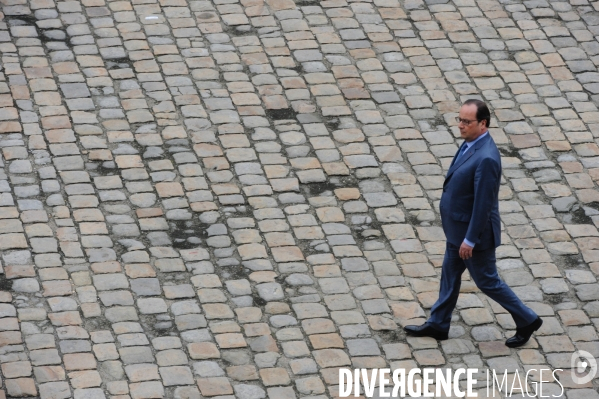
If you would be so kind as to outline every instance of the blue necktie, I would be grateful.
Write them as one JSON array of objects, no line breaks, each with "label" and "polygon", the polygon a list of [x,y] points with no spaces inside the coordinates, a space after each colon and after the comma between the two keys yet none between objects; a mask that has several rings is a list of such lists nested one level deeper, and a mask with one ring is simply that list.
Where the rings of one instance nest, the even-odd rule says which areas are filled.
[{"label": "blue necktie", "polygon": [[457,157],[456,156],[456,161],[465,153],[468,148],[468,145],[466,144],[464,144],[460,150]]}]

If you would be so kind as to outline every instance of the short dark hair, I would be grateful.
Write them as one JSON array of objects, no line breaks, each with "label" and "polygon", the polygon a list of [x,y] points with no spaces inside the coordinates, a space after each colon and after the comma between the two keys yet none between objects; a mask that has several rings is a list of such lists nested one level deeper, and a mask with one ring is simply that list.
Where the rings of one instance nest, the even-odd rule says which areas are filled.
[{"label": "short dark hair", "polygon": [[477,99],[470,99],[465,101],[463,105],[475,105],[477,108],[476,117],[477,121],[486,121],[486,127],[488,128],[490,124],[491,117],[490,115],[490,111],[486,104],[482,101]]}]

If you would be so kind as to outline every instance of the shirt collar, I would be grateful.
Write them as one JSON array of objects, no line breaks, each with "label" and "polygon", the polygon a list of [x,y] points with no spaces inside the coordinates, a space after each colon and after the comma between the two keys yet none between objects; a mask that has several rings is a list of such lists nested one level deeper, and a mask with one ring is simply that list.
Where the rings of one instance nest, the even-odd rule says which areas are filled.
[{"label": "shirt collar", "polygon": [[466,145],[468,148],[473,146],[476,142],[480,140],[489,134],[488,130],[476,139],[470,142],[467,142]]}]

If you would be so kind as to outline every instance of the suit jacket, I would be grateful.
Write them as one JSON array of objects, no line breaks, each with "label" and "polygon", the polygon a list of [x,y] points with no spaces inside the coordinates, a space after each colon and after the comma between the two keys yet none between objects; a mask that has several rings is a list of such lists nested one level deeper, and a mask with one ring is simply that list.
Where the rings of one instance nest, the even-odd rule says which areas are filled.
[{"label": "suit jacket", "polygon": [[501,163],[500,154],[490,134],[476,142],[456,161],[455,157],[448,171],[443,187],[443,191],[440,204],[440,210],[443,228],[448,242],[459,247],[465,238],[475,244],[474,250],[481,250],[499,247],[501,239],[498,195],[501,176]]}]

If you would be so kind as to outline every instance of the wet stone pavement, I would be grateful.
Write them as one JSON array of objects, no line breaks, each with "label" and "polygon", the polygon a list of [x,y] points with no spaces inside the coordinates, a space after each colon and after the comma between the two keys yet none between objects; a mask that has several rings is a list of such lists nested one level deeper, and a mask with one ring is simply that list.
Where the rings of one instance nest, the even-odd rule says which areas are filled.
[{"label": "wet stone pavement", "polygon": [[[570,354],[579,348],[599,358],[599,190],[599,1],[391,0],[80,0],[2,0],[0,30],[0,263],[0,344],[1,398],[82,399],[114,398],[322,399],[338,397],[339,368],[472,368],[509,371],[509,381],[533,368],[565,369],[557,373],[566,399],[598,399],[599,381],[577,386],[570,377]],[[436,298],[445,243],[438,211],[444,175],[461,141],[455,120],[461,101],[482,97],[493,110],[491,134],[504,155],[500,201],[503,245],[497,251],[500,275],[545,322],[527,346],[512,350],[502,344],[516,329],[509,314],[478,291],[466,273],[448,341],[407,338],[400,327],[423,322]],[[544,395],[560,395],[560,386],[554,381],[544,384]],[[528,384],[532,388],[539,376],[533,372]]]}]

